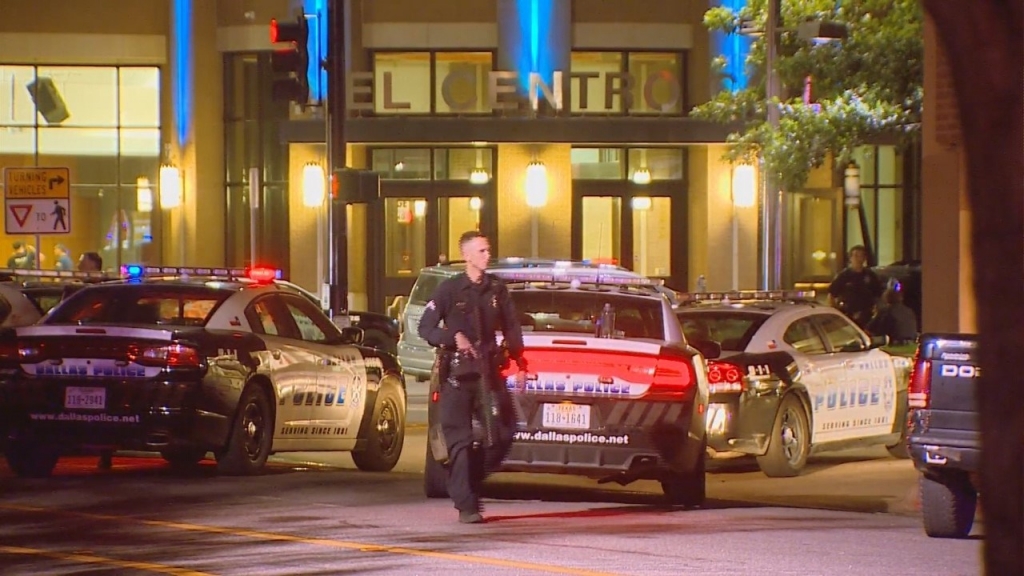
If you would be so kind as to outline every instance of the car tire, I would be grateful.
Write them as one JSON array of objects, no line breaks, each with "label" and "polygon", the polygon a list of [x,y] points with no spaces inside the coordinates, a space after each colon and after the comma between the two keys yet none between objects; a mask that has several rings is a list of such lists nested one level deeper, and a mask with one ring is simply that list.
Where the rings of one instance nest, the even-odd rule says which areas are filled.
[{"label": "car tire", "polygon": [[685,508],[694,508],[702,506],[706,498],[706,447],[698,456],[698,463],[694,471],[689,474],[672,474],[660,482],[667,504],[675,506],[681,506]]},{"label": "car tire", "polygon": [[160,452],[162,458],[175,468],[188,468],[196,465],[206,457],[207,450],[201,448],[191,447],[179,447],[181,448],[167,449]]},{"label": "car tire", "polygon": [[382,472],[393,470],[400,458],[404,443],[405,429],[405,404],[400,386],[387,381],[382,384],[377,396],[367,436],[365,449],[353,452],[352,457],[355,464],[361,471]]},{"label": "car tire", "polygon": [[37,443],[26,440],[11,440],[5,450],[5,457],[10,468],[16,476],[24,478],[45,478],[51,475],[60,457],[60,451],[54,446]]},{"label": "car tire", "polygon": [[249,385],[243,391],[239,401],[239,407],[233,423],[227,444],[222,450],[216,453],[217,469],[221,474],[239,476],[253,474],[263,469],[272,447],[274,426],[271,404],[265,392],[259,386]]},{"label": "car tire", "polygon": [[387,335],[377,330],[366,330],[364,334],[362,345],[366,347],[375,349],[386,352],[392,355],[397,355],[397,342],[387,337]]},{"label": "car tire", "polygon": [[449,496],[447,489],[447,470],[433,455],[428,441],[425,453],[424,482],[424,493],[427,498],[448,498]]},{"label": "car tire", "polygon": [[977,503],[977,492],[965,477],[937,477],[931,478],[922,476],[920,483],[923,520],[925,532],[929,537],[962,539],[969,536],[974,522]]},{"label": "car tire", "polygon": [[810,447],[810,427],[806,411],[800,399],[794,395],[785,395],[782,400],[777,412],[767,450],[765,454],[757,457],[757,464],[767,477],[791,477],[799,475],[806,463]]}]

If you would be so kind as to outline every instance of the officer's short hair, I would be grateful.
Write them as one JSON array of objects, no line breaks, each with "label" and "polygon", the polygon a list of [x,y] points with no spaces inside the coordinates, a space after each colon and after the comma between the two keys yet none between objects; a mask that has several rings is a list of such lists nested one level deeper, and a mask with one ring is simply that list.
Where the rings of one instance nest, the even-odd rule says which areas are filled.
[{"label": "officer's short hair", "polygon": [[460,236],[459,243],[460,248],[464,247],[466,243],[467,243],[477,238],[487,238],[484,234],[478,230],[472,230],[465,232]]}]

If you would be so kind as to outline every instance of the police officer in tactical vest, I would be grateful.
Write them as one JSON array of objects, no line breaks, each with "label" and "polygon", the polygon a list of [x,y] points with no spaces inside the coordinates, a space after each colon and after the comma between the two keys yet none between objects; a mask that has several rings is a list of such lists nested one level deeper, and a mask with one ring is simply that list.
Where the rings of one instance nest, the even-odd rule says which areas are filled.
[{"label": "police officer in tactical vest", "polygon": [[[478,231],[468,231],[459,238],[466,272],[445,281],[437,288],[418,325],[418,334],[438,350],[437,367],[440,379],[439,408],[443,443],[447,450],[448,491],[463,523],[483,523],[479,499],[480,482],[500,465],[510,449],[516,426],[516,417],[511,396],[501,375],[502,369],[514,361],[518,366],[517,387],[521,387],[526,367],[522,354],[523,342],[522,330],[507,288],[501,280],[485,271],[491,257],[489,240]],[[474,435],[473,419],[476,415],[483,434]],[[503,345],[496,344],[497,330],[503,334]]]}]

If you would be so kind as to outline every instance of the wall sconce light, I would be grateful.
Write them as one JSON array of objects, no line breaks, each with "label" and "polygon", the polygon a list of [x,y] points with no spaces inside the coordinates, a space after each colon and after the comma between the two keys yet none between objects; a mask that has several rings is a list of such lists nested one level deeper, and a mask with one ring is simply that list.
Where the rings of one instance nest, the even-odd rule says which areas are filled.
[{"label": "wall sconce light", "polygon": [[471,184],[480,185],[488,183],[490,179],[490,176],[486,170],[482,168],[476,168],[470,173],[469,180]]},{"label": "wall sconce light", "polygon": [[152,212],[153,208],[153,196],[148,177],[141,176],[137,178],[137,212],[144,213]]},{"label": "wall sconce light", "polygon": [[754,166],[747,164],[741,164],[733,167],[732,184],[732,199],[734,207],[745,208],[754,206],[756,199],[756,172]]},{"label": "wall sconce light", "polygon": [[534,208],[539,208],[546,205],[548,193],[548,185],[545,165],[538,161],[534,161],[527,165],[525,186],[526,190],[526,202],[529,207]]},{"label": "wall sconce light", "polygon": [[844,172],[844,203],[848,206],[859,206],[860,202],[860,173],[859,168],[856,163],[850,162]]},{"label": "wall sconce light", "polygon": [[645,167],[635,170],[632,176],[632,181],[636,184],[641,185],[645,185],[650,183],[652,179],[651,173],[649,169]]},{"label": "wall sconce light", "polygon": [[639,211],[643,211],[650,210],[652,206],[652,200],[650,197],[642,196],[633,197],[631,201],[631,206],[633,210]]},{"label": "wall sconce light", "polygon": [[403,161],[398,161],[394,166],[394,170],[398,172],[400,172],[404,170],[405,166]]},{"label": "wall sconce light", "polygon": [[469,206],[470,210],[475,211],[479,211],[482,206],[482,201],[480,197],[471,197],[469,200]]},{"label": "wall sconce light", "polygon": [[313,163],[306,163],[303,168],[303,203],[305,207],[313,208],[322,206],[326,195],[326,177],[323,169],[319,164]]},{"label": "wall sconce light", "polygon": [[162,209],[172,209],[181,206],[183,193],[183,184],[180,170],[176,167],[169,165],[162,165],[159,173],[160,183],[160,204]]},{"label": "wall sconce light", "polygon": [[424,217],[427,209],[427,200],[416,200],[413,205],[413,209],[415,217],[420,218]]}]

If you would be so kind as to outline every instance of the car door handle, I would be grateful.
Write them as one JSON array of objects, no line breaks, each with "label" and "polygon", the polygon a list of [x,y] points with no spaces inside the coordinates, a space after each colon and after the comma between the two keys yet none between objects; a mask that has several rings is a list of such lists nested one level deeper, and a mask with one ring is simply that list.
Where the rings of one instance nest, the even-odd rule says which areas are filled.
[{"label": "car door handle", "polygon": [[280,360],[282,354],[280,350],[278,349],[271,350],[271,352],[272,357],[276,360]]}]

